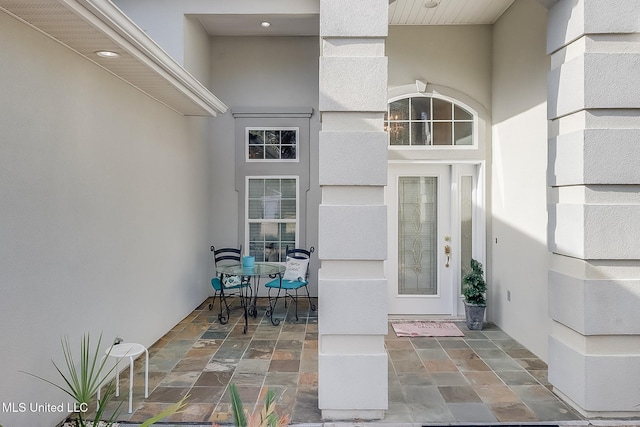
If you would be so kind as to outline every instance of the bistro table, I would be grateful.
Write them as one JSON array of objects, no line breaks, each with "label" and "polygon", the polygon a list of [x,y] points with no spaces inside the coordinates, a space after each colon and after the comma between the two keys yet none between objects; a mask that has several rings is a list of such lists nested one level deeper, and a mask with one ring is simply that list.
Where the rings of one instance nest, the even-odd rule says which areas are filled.
[{"label": "bistro table", "polygon": [[[250,286],[240,288],[240,292],[244,309],[244,316],[245,320],[244,333],[248,331],[248,316],[257,317],[257,296],[261,277],[268,277],[275,278],[276,276],[282,281],[282,274],[286,271],[286,266],[281,264],[261,262],[256,262],[253,267],[246,267],[241,264],[223,265],[216,267],[216,272],[221,275],[221,282],[225,275],[228,277],[235,276],[240,277],[242,282],[249,282]],[[272,317],[272,310],[270,306],[267,313]]]}]

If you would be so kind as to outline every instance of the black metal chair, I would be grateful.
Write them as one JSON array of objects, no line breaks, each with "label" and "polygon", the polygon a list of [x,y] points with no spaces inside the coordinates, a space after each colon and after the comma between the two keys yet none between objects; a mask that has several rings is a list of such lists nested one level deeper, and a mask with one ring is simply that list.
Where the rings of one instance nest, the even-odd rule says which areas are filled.
[{"label": "black metal chair", "polygon": [[[222,325],[228,322],[231,309],[226,298],[233,295],[240,294],[243,288],[251,288],[249,281],[242,277],[238,278],[235,282],[222,274],[217,274],[211,280],[211,284],[215,292],[209,305],[209,310],[212,310],[216,299],[219,295],[219,302],[220,310],[218,319]],[[240,264],[242,255],[242,244],[239,248],[221,248],[217,249],[213,246],[210,247],[211,252],[213,252],[214,264],[216,267],[227,264]],[[244,298],[242,298],[240,303],[244,304]],[[224,315],[223,312],[223,302],[224,304]]]},{"label": "black metal chair", "polygon": [[[273,319],[273,315],[279,298],[285,297],[285,307],[287,307],[287,298],[290,298],[295,304],[295,311],[296,321],[299,321],[298,312],[298,289],[305,288],[311,311],[316,311],[316,306],[312,303],[308,287],[309,266],[311,255],[315,250],[313,246],[309,250],[297,248],[291,249],[287,247],[286,252],[287,269],[282,276],[274,279],[265,284],[268,290],[269,304],[269,313],[267,313],[274,325],[280,324],[278,319]],[[275,297],[272,297],[272,291],[277,293]]]}]

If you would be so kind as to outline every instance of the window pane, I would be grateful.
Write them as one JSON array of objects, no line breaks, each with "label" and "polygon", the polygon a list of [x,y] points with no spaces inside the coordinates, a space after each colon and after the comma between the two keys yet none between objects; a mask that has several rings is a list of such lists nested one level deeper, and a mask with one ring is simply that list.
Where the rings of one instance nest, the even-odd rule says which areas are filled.
[{"label": "window pane", "polygon": [[405,98],[397,101],[392,102],[389,106],[390,120],[409,120],[409,99]]},{"label": "window pane", "polygon": [[260,241],[256,242],[250,242],[249,247],[249,253],[253,256],[254,256],[256,261],[259,262],[263,262],[264,260],[264,242]]},{"label": "window pane", "polygon": [[281,144],[285,145],[287,144],[291,145],[295,145],[297,143],[296,138],[296,132],[291,130],[284,130],[282,131],[281,132]]},{"label": "window pane", "polygon": [[389,126],[390,145],[409,145],[409,123],[395,123],[391,122]]},{"label": "window pane", "polygon": [[264,159],[264,148],[261,146],[250,145],[249,148],[249,159]]},{"label": "window pane", "polygon": [[258,130],[250,130],[249,133],[249,144],[264,144],[264,131]]},{"label": "window pane", "polygon": [[472,256],[472,251],[473,243],[472,239],[473,233],[473,201],[472,197],[473,185],[473,178],[470,176],[462,176],[460,180],[460,188],[461,206],[460,210],[461,253],[461,278],[469,272],[470,272],[470,263]]},{"label": "window pane", "polygon": [[280,184],[281,180],[279,179],[266,179],[265,182],[265,195],[276,195],[280,196],[281,195]]},{"label": "window pane", "polygon": [[437,123],[433,123],[433,145],[452,145],[452,123],[448,122],[443,123],[439,123],[435,122]]},{"label": "window pane", "polygon": [[468,122],[455,122],[454,127],[455,145],[472,145],[473,141],[472,134],[472,123]]},{"label": "window pane", "polygon": [[273,196],[264,196],[262,200],[263,204],[264,210],[262,218],[267,219],[280,219],[280,200],[281,198],[278,194]]},{"label": "window pane", "polygon": [[297,158],[296,155],[296,146],[294,145],[285,145],[281,146],[281,159],[294,160]]},{"label": "window pane", "polygon": [[265,133],[265,143],[275,145],[273,144],[278,144],[280,143],[279,136],[279,131],[273,130],[267,130]]},{"label": "window pane", "polygon": [[249,237],[250,241],[253,241],[264,240],[262,233],[262,229],[261,224],[252,223],[250,224],[249,225]]},{"label": "window pane", "polygon": [[296,197],[296,180],[294,179],[282,179],[281,182],[281,187],[282,195],[284,198],[288,198],[295,199]]},{"label": "window pane", "polygon": [[265,237],[265,241],[268,242],[279,241],[279,228],[277,223],[263,223],[262,226],[263,233]]},{"label": "window pane", "polygon": [[464,109],[458,106],[454,106],[454,114],[455,120],[472,120],[472,114]]},{"label": "window pane", "polygon": [[259,198],[263,196],[264,194],[264,180],[262,179],[250,179],[249,182],[249,198]]},{"label": "window pane", "polygon": [[280,244],[271,242],[265,245],[264,257],[265,259],[264,260],[268,262],[278,262],[280,257],[279,252],[280,254]]},{"label": "window pane", "polygon": [[248,218],[251,219],[259,219],[263,218],[264,211],[263,210],[263,205],[262,200],[258,199],[250,199],[249,202],[249,207]]},{"label": "window pane", "polygon": [[280,225],[281,229],[280,234],[283,241],[295,241],[295,233],[296,227],[295,223],[281,223]]},{"label": "window pane", "polygon": [[433,98],[433,120],[452,120],[452,104],[447,101],[435,98]]},{"label": "window pane", "polygon": [[429,145],[431,142],[431,136],[429,130],[429,123],[415,122],[412,125],[412,138],[411,145]]},{"label": "window pane", "polygon": [[416,97],[411,99],[411,116],[412,120],[428,120],[430,116],[430,98],[426,97]]},{"label": "window pane", "polygon": [[287,200],[282,200],[281,205],[282,212],[281,213],[281,218],[286,219],[295,219],[296,217],[296,202],[295,200],[291,200],[285,199]]},{"label": "window pane", "polygon": [[265,148],[265,158],[268,159],[279,159],[280,157],[280,147],[277,145],[266,145]]}]

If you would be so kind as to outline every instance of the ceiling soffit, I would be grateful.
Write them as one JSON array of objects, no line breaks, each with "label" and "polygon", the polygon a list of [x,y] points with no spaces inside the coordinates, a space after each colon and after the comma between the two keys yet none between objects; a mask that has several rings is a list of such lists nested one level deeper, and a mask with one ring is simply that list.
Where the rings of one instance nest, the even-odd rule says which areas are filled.
[{"label": "ceiling soffit", "polygon": [[493,24],[510,7],[514,0],[440,0],[436,8],[425,8],[425,0],[394,0],[389,7],[389,25],[472,25]]},{"label": "ceiling soffit", "polygon": [[[0,0],[0,10],[6,12],[87,58],[180,114],[200,116],[214,116],[219,112],[225,112],[228,108],[196,79],[192,76],[165,52],[125,15],[108,0],[70,0],[30,2],[10,0]],[[99,50],[109,50],[121,55],[117,58],[100,58],[94,53]]]}]

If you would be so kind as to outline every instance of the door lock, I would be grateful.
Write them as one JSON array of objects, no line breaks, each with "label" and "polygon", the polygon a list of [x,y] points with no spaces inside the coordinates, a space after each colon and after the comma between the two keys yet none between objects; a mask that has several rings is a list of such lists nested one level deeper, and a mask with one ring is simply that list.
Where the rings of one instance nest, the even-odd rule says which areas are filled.
[{"label": "door lock", "polygon": [[444,250],[444,252],[447,257],[446,263],[445,266],[446,267],[448,268],[450,265],[451,247],[449,245],[445,245]]}]

